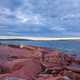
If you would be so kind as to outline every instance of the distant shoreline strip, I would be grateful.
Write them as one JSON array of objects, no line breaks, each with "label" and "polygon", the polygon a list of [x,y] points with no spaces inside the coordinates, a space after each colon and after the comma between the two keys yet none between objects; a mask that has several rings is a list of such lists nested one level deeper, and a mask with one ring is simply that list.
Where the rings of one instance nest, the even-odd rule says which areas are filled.
[{"label": "distant shoreline strip", "polygon": [[23,40],[21,39],[28,40],[41,41],[54,40],[80,40],[80,37],[32,37],[20,36],[0,36],[0,40],[4,40],[8,39],[9,40],[14,39],[18,39],[21,40],[19,39]]}]

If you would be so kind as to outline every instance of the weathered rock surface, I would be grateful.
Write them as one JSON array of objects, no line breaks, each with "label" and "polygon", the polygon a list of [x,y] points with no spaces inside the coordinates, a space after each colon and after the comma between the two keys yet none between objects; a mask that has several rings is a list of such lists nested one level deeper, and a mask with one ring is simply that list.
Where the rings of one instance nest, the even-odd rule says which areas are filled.
[{"label": "weathered rock surface", "polygon": [[34,46],[28,45],[26,46],[22,45],[18,46],[20,45],[0,45],[0,80],[80,80],[80,58],[76,56],[74,58],[74,56],[70,54],[66,54],[60,51],[52,49],[49,49],[45,47]]}]

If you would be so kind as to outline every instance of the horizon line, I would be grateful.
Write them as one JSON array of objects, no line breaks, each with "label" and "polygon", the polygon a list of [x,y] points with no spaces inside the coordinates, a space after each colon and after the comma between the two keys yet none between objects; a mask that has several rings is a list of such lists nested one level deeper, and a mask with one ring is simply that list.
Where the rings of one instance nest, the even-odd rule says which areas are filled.
[{"label": "horizon line", "polygon": [[24,36],[0,36],[0,39],[4,40],[9,39],[7,40],[16,39],[21,39],[19,40],[23,39],[28,40],[41,41],[54,40],[80,40],[80,37],[75,36],[71,36],[67,37],[68,36],[62,37],[36,37]]}]

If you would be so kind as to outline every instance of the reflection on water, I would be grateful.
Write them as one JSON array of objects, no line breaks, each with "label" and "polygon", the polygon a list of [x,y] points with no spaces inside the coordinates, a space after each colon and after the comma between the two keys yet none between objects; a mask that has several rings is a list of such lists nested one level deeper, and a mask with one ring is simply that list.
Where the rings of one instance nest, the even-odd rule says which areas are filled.
[{"label": "reflection on water", "polygon": [[72,52],[80,54],[80,41],[78,40],[65,40],[51,41],[38,41],[24,40],[19,40],[15,39],[17,40],[0,40],[1,43],[10,44],[18,44],[31,45],[44,46],[46,47],[59,49],[67,52],[70,51],[68,52]]}]

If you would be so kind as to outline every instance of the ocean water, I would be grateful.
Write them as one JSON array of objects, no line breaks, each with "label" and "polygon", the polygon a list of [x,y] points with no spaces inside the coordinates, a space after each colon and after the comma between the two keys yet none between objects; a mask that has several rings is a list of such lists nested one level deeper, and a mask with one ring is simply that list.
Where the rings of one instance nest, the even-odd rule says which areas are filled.
[{"label": "ocean water", "polygon": [[62,50],[62,51],[71,53],[75,53],[80,55],[80,40],[62,40],[48,41],[39,41],[25,40],[19,40],[15,39],[17,40],[0,40],[0,43],[7,44],[15,44],[20,45],[21,44],[25,45],[29,45],[42,46],[50,48]]}]

